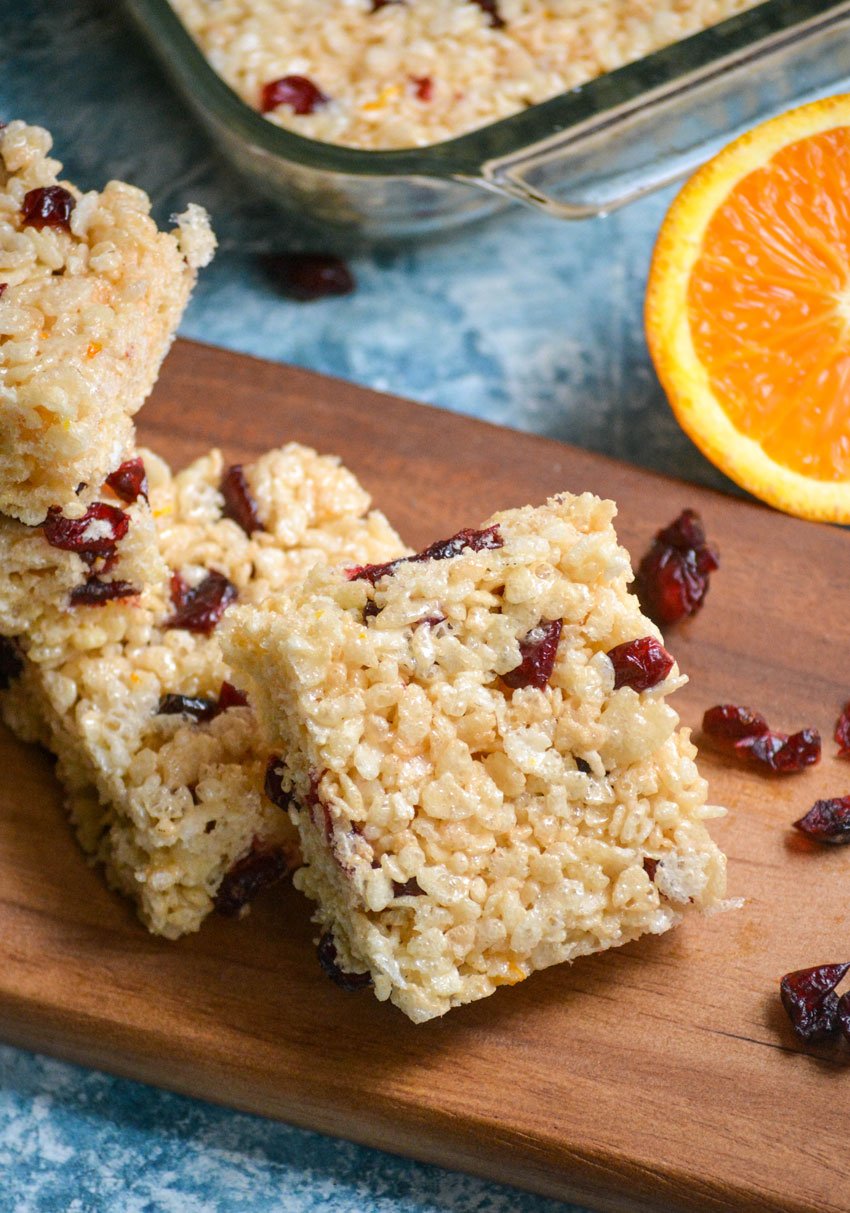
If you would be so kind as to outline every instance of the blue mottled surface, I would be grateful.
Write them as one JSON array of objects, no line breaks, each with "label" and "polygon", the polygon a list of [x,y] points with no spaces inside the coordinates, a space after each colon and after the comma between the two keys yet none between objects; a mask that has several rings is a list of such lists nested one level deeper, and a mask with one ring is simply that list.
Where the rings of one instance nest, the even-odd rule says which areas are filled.
[{"label": "blue mottled surface", "polygon": [[[441,243],[359,256],[353,262],[360,289],[351,297],[302,306],[282,300],[257,268],[255,253],[286,248],[292,239],[284,221],[253,200],[218,160],[112,2],[92,0],[0,0],[0,118],[23,117],[51,128],[69,176],[87,188],[114,176],[134,181],[151,193],[160,219],[190,200],[203,202],[213,214],[222,249],[203,279],[183,325],[183,334],[274,359],[290,361],[495,421],[559,438],[718,487],[725,483],[678,431],[648,362],[640,324],[643,288],[652,242],[668,198],[656,197],[602,222],[567,226],[521,210]],[[269,1213],[324,1209],[331,1213],[550,1213],[552,1202],[0,1047],[0,1207],[20,1213]]]}]

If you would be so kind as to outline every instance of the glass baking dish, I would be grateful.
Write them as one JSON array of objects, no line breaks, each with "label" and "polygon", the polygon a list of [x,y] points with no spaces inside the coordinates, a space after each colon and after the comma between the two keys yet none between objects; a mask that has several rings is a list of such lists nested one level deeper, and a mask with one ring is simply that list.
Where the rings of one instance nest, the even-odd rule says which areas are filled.
[{"label": "glass baking dish", "polygon": [[489,215],[513,199],[562,219],[578,219],[610,212],[684,175],[739,131],[799,100],[834,92],[850,79],[850,0],[766,0],[752,9],[578,88],[470,133],[426,147],[394,151],[364,151],[312,140],[273,125],[243,102],[213,70],[166,0],[123,0],[127,8],[181,92],[229,160],[265,194],[309,220],[370,239],[397,238],[426,234]]}]

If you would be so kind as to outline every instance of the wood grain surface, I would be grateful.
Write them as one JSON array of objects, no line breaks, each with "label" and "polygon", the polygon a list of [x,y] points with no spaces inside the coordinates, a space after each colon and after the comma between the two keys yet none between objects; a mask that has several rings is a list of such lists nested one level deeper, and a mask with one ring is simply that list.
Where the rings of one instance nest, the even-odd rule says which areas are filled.
[{"label": "wood grain surface", "polygon": [[692,682],[675,697],[684,722],[697,728],[704,707],[729,699],[762,709],[777,728],[819,727],[826,741],[821,766],[800,775],[774,779],[732,766],[706,749],[702,764],[715,799],[732,810],[715,832],[730,857],[730,894],[747,899],[743,908],[613,952],[535,975],[525,983],[418,1028],[368,994],[346,995],[324,979],[315,961],[308,907],[292,889],[265,894],[245,923],[211,919],[198,935],[173,944],[151,937],[83,860],[66,825],[49,759],[2,734],[0,748],[0,1034],[6,1041],[212,1100],[606,1210],[836,1213],[850,1210],[847,1112],[850,1105],[850,1049],[806,1054],[796,1045],[777,1002],[777,982],[786,969],[850,958],[847,898],[850,849],[813,850],[788,827],[818,796],[850,792],[850,766],[833,757],[832,722],[850,690],[846,622],[850,591],[850,536],[540,439],[503,430],[301,372],[182,342],[176,346],[140,425],[141,438],[178,464],[218,443],[234,460],[294,438],[344,457],[408,540],[417,545],[483,520],[493,509],[539,501],[552,491],[589,489],[619,501],[621,538],[638,557],[655,530],[687,505],[700,509],[723,557],[702,616],[666,638]]}]

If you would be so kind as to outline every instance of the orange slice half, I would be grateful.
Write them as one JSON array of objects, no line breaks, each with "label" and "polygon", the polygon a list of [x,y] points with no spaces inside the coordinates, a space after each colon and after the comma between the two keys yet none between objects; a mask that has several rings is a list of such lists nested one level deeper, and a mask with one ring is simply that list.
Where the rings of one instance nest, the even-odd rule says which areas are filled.
[{"label": "orange slice half", "polygon": [[802,517],[850,523],[850,96],[839,96],[798,108],[760,126],[734,142],[696,173],[676,198],[663,223],[652,262],[645,309],[646,329],[653,361],[679,423],[708,458],[742,487],[778,508]]}]

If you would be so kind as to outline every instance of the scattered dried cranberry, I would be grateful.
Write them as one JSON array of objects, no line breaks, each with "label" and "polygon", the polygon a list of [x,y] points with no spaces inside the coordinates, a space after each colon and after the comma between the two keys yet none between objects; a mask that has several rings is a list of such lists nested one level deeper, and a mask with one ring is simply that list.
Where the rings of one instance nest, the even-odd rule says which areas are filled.
[{"label": "scattered dried cranberry", "polygon": [[478,5],[490,18],[490,26],[493,28],[504,28],[506,23],[498,11],[498,5],[497,0],[472,0],[472,2]]},{"label": "scattered dried cranberry", "polygon": [[269,757],[266,771],[264,785],[264,792],[268,799],[274,804],[285,811],[289,808],[292,799],[290,793],[285,792],[283,788],[281,768],[284,763],[280,755],[273,755]]},{"label": "scattered dried cranberry", "polygon": [[651,882],[655,881],[656,874],[659,863],[659,860],[649,856],[645,856],[642,865],[645,872]]},{"label": "scattered dried cranberry", "polygon": [[730,704],[723,704],[709,709],[704,713],[702,728],[705,733],[715,738],[733,741],[759,736],[769,732],[769,726],[765,718],[759,713],[748,708]]},{"label": "scattered dried cranberry", "polygon": [[405,3],[405,0],[372,0],[372,5],[371,12],[373,13],[378,11],[382,8],[391,5]]},{"label": "scattered dried cranberry", "polygon": [[115,546],[126,534],[129,527],[129,517],[122,509],[96,501],[81,518],[66,518],[58,507],[51,507],[45,521],[42,525],[45,538],[50,545],[60,549],[93,556],[110,556],[114,551]]},{"label": "scattered dried cranberry", "polygon": [[425,895],[425,891],[421,888],[415,876],[403,883],[394,881],[392,882],[393,886],[394,896],[398,898],[405,896],[409,896],[416,897]]},{"label": "scattered dried cranberry", "polygon": [[2,297],[7,288],[8,284],[5,282],[0,282],[0,299]]},{"label": "scattered dried cranberry", "polygon": [[312,302],[326,297],[347,295],[355,291],[356,283],[349,266],[339,257],[328,254],[294,253],[265,255],[262,260],[266,273],[285,296],[300,302]]},{"label": "scattered dried cranberry", "polygon": [[850,757],[850,701],[844,707],[836,723],[834,733],[834,739],[839,747],[838,756],[843,758]]},{"label": "scattered dried cranberry", "polygon": [[25,226],[30,226],[40,230],[46,227],[63,228],[70,231],[70,218],[76,203],[74,198],[69,191],[60,186],[36,187],[25,194],[22,207],[22,215]]},{"label": "scattered dried cranberry", "polygon": [[424,102],[428,102],[432,100],[433,94],[433,81],[431,77],[426,76],[424,77],[411,77],[411,82],[414,87],[414,93],[417,99]]},{"label": "scattered dried cranberry", "polygon": [[353,973],[342,970],[337,961],[337,952],[331,932],[327,932],[321,937],[317,950],[317,954],[320,966],[326,975],[338,986],[344,990],[352,992],[365,988],[372,984],[371,973]]},{"label": "scattered dried cranberry", "polygon": [[821,755],[821,741],[819,733],[813,729],[804,729],[790,736],[772,731],[754,738],[745,738],[736,743],[735,748],[776,773],[795,773],[819,762]]},{"label": "scattered dried cranberry", "polygon": [[11,684],[23,671],[24,666],[22,657],[14,639],[0,636],[0,691],[7,690]]},{"label": "scattered dried cranberry", "polygon": [[248,706],[248,701],[247,696],[229,682],[224,680],[221,685],[218,701],[218,708],[219,712],[223,712],[231,708],[237,707]]},{"label": "scattered dried cranberry", "polygon": [[330,100],[309,78],[298,75],[288,75],[265,84],[261,93],[261,111],[266,114],[281,105],[288,106],[296,115],[309,115]]},{"label": "scattered dried cranberry", "polygon": [[834,1035],[838,1027],[838,998],[833,992],[850,968],[850,962],[837,964],[830,964],[792,972],[782,977],[780,985],[781,1000],[797,1036],[805,1042],[815,1041]]},{"label": "scattered dried cranberry", "polygon": [[85,582],[73,588],[69,596],[69,602],[71,606],[95,606],[102,605],[109,601],[126,599],[137,596],[141,592],[139,588],[124,580],[103,581],[98,576],[89,576]]},{"label": "scattered dried cranberry", "polygon": [[199,584],[189,588],[179,574],[172,575],[171,588],[175,611],[164,623],[167,628],[183,629],[195,633],[208,634],[213,631],[227,608],[237,597],[237,589],[223,574],[212,570]]},{"label": "scattered dried cranberry", "polygon": [[693,510],[685,509],[673,523],[658,532],[652,545],[640,563],[635,579],[634,588],[644,612],[659,625],[675,623],[686,617],[694,615],[701,609],[708,591],[710,574],[720,566],[717,550],[707,542],[701,518]]},{"label": "scattered dried cranberry", "polygon": [[664,681],[674,664],[674,659],[666,649],[653,637],[647,636],[615,646],[607,655],[613,664],[615,673],[614,690],[629,687],[638,692],[649,690]]},{"label": "scattered dried cranberry", "polygon": [[265,529],[258,515],[256,502],[251,492],[241,464],[235,464],[228,468],[222,479],[220,487],[224,500],[223,516],[235,521],[248,535]]},{"label": "scattered dried cranberry", "polygon": [[125,461],[112,473],[106,479],[106,484],[125,502],[129,504],[134,502],[141,496],[146,502],[148,498],[148,485],[145,468],[142,458],[138,456]]},{"label": "scattered dried cranberry", "polygon": [[836,845],[850,844],[850,796],[838,798],[818,800],[804,816],[793,823],[793,827],[815,841]]},{"label": "scattered dried cranberry", "polygon": [[703,718],[703,732],[731,750],[764,766],[775,773],[794,773],[818,762],[821,756],[821,739],[816,729],[804,729],[790,735],[771,730],[762,715],[747,708],[728,704],[717,706],[706,711]]},{"label": "scattered dried cranberry", "polygon": [[225,875],[214,898],[214,906],[218,913],[230,917],[238,916],[246,905],[263,889],[281,880],[287,873],[289,867],[286,855],[280,848],[267,846],[255,839],[248,854],[236,862]]},{"label": "scattered dried cranberry", "polygon": [[448,539],[440,540],[412,556],[397,559],[388,563],[353,567],[346,570],[348,580],[366,580],[374,586],[382,577],[393,574],[402,564],[454,558],[468,548],[473,551],[490,550],[502,547],[504,542],[498,527],[495,525],[484,530],[463,529]]},{"label": "scattered dried cranberry", "polygon": [[562,629],[562,620],[543,621],[530,631],[519,644],[521,659],[520,664],[502,676],[504,682],[510,687],[516,689],[527,687],[542,689],[548,685],[554,666]]},{"label": "scattered dried cranberry", "polygon": [[163,696],[160,700],[157,711],[160,715],[185,715],[199,722],[212,720],[219,712],[218,701],[212,698],[200,697],[192,697],[175,693],[170,693]]}]

